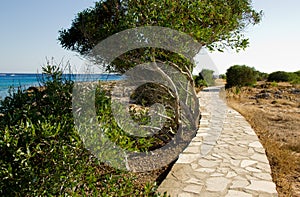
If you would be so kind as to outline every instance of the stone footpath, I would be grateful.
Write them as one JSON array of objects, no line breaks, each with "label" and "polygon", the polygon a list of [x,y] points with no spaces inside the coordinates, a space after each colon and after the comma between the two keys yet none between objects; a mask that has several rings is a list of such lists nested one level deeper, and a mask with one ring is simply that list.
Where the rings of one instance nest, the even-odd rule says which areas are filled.
[{"label": "stone footpath", "polygon": [[196,196],[205,196],[249,197],[254,196],[264,197],[271,196],[277,196],[276,186],[272,181],[270,166],[266,156],[265,151],[253,130],[243,117],[237,112],[227,107],[225,103],[219,96],[219,91],[221,87],[213,87],[200,92],[199,97],[202,115],[200,126],[196,136],[182,154],[181,154],[166,178],[157,190],[161,193],[167,192],[171,197],[179,196],[183,197]]}]

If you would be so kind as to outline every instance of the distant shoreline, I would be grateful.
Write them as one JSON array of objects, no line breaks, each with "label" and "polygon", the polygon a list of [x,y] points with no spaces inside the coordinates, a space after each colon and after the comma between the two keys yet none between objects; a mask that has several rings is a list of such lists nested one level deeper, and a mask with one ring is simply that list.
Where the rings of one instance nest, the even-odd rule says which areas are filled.
[{"label": "distant shoreline", "polygon": [[[42,81],[43,77],[43,73],[0,73],[0,98],[2,101],[5,97],[9,96],[9,92],[8,92],[10,88],[14,88],[16,91],[20,86],[22,89],[26,89],[32,86],[35,87],[40,85]],[[120,74],[116,73],[103,73],[101,74],[63,74],[63,78],[77,82],[80,81],[109,81],[107,82],[120,80],[124,77]]]},{"label": "distant shoreline", "polygon": [[[103,75],[101,74],[106,75],[123,75],[119,73],[65,73],[63,74],[70,75]],[[22,74],[35,75],[39,75],[44,73],[37,73],[27,72],[29,73],[25,72],[0,72],[0,76],[1,74],[8,75],[15,74],[19,75]]]}]

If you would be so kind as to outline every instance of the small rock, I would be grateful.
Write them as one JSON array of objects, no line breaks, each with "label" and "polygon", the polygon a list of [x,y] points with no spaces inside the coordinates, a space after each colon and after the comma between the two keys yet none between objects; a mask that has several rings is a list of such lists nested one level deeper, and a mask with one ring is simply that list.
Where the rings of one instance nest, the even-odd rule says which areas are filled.
[{"label": "small rock", "polygon": [[282,99],[284,97],[282,95],[278,94],[274,94],[274,98],[278,99]]},{"label": "small rock", "polygon": [[289,92],[292,94],[300,94],[300,89],[294,89]]},{"label": "small rock", "polygon": [[260,93],[256,95],[255,98],[258,99],[270,99],[271,98],[271,94],[269,93]]}]

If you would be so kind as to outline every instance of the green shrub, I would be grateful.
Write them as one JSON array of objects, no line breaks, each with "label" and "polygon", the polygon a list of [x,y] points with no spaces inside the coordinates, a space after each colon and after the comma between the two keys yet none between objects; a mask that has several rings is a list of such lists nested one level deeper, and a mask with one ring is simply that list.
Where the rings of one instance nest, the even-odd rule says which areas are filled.
[{"label": "green shrub", "polygon": [[290,83],[293,84],[300,84],[300,71],[296,71],[298,72],[290,73]]},{"label": "green shrub", "polygon": [[300,84],[300,76],[298,76],[296,77],[291,80],[291,84]]},{"label": "green shrub", "polygon": [[269,75],[268,73],[260,72],[261,71],[256,71],[256,80],[259,81],[266,81],[268,79]]},{"label": "green shrub", "polygon": [[268,81],[271,82],[275,81],[276,82],[289,82],[291,77],[290,73],[283,71],[278,71],[274,72],[270,74],[269,73]]},{"label": "green shrub", "polygon": [[200,76],[194,76],[194,79],[195,87],[199,88],[202,87],[208,87],[208,83]]},{"label": "green shrub", "polygon": [[221,74],[220,73],[219,78],[227,80],[226,79],[226,74]]},{"label": "green shrub", "polygon": [[[135,175],[131,173],[120,171],[112,168],[100,162],[85,148],[83,143],[75,128],[72,110],[72,92],[73,82],[65,78],[60,67],[48,65],[43,70],[42,87],[32,88],[31,91],[19,89],[1,102],[0,111],[0,152],[0,196],[113,196],[146,195],[144,196],[154,195],[155,189],[154,182],[144,186],[135,184]],[[128,136],[121,137],[116,123],[112,122],[109,100],[105,98],[105,93],[100,91],[96,100],[99,118],[103,117],[105,120],[105,126],[109,132],[110,137],[126,148],[134,150],[145,150],[152,145],[151,141],[137,139],[133,139]]]},{"label": "green shrub", "polygon": [[300,84],[300,71],[294,72],[277,71],[272,73],[271,73],[268,78],[268,81],[273,82],[271,81],[280,82],[289,82],[293,84]]},{"label": "green shrub", "polygon": [[294,72],[299,78],[300,76],[300,70],[295,72]]},{"label": "green shrub", "polygon": [[205,69],[203,69],[198,75],[194,76],[195,87],[204,87],[213,86],[215,83],[213,74],[214,72],[213,70]]},{"label": "green shrub", "polygon": [[274,81],[273,82],[272,81],[270,85],[273,87],[278,87],[278,83]]},{"label": "green shrub", "polygon": [[255,69],[244,65],[236,65],[234,66],[233,66],[228,69],[227,68],[226,77],[227,79],[226,88],[236,87],[251,86],[255,85],[257,76],[256,74],[257,74]]}]

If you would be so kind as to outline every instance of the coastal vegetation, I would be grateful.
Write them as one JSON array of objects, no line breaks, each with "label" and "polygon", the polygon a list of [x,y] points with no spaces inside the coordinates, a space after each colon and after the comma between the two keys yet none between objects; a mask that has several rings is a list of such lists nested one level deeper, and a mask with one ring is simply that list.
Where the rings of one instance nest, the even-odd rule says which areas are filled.
[{"label": "coastal vegetation", "polygon": [[[1,115],[0,120],[0,150],[1,154],[0,165],[1,169],[0,174],[0,192],[1,196],[38,196],[42,195],[59,196],[75,196],[90,195],[97,196],[101,195],[116,196],[122,196],[131,194],[136,195],[154,195],[155,186],[154,182],[136,183],[136,175],[118,170],[99,162],[97,158],[92,155],[90,151],[86,149],[75,128],[72,112],[72,92],[73,82],[63,77],[61,68],[55,65],[46,65],[43,69],[43,73],[42,86],[25,90],[20,89],[4,99],[1,103],[0,111]],[[111,122],[105,126],[110,127],[110,138],[129,149],[141,150],[151,146],[151,140],[147,140],[135,142],[127,136],[121,138],[115,123]],[[112,121],[109,106],[109,100],[106,96],[107,92],[99,90],[97,101],[99,115],[107,122]]]},{"label": "coastal vegetation", "polygon": [[[155,190],[168,166],[148,172],[135,173],[119,170],[99,161],[85,146],[75,127],[72,109],[72,90],[75,82],[64,77],[62,67],[48,63],[43,68],[43,76],[40,87],[25,89],[20,88],[1,101],[0,112],[0,196],[157,196]],[[143,0],[135,1],[106,0],[95,3],[95,7],[84,10],[75,17],[70,28],[60,30],[58,39],[62,47],[77,52],[84,57],[88,56],[90,51],[101,41],[116,33],[126,29],[144,26],[161,26],[170,28],[187,34],[209,49],[222,51],[225,47],[240,50],[246,48],[249,44],[248,39],[244,37],[243,30],[249,25],[259,24],[262,14],[253,9],[249,0],[233,0],[222,2],[217,0],[209,1],[186,1],[182,2],[174,1]],[[99,83],[96,93],[95,103],[98,119],[109,138],[123,148],[137,152],[148,151],[166,144],[165,137],[171,139],[179,123],[178,114],[167,111],[172,120],[158,136],[137,138],[127,134],[118,127],[112,115],[109,89],[105,88],[105,84]],[[161,49],[147,47],[130,51],[117,58],[110,64],[105,64],[105,70],[122,73],[139,64],[155,60],[173,66],[193,83],[193,76],[183,73],[192,73],[192,63],[180,54]],[[171,109],[178,108],[179,102],[173,102],[173,97],[168,97],[165,93],[170,92],[168,88],[151,84],[147,84],[135,92],[132,96],[139,108],[134,107],[131,112],[133,118],[143,122],[149,122],[148,113],[149,107],[154,101],[172,103]],[[156,95],[157,92],[163,92],[162,98],[149,99],[149,95]]]},{"label": "coastal vegetation", "polygon": [[300,71],[293,72],[277,71],[273,72],[269,74],[267,73],[261,72],[252,67],[249,67],[245,65],[234,65],[227,69],[227,71],[225,75],[221,75],[221,78],[226,79],[226,88],[231,88],[233,87],[238,88],[248,86],[253,86],[259,81],[264,81],[273,82],[273,84],[279,82],[288,82],[292,84],[300,84]]},{"label": "coastal vegetation", "polygon": [[294,72],[277,71],[270,74],[269,75],[267,79],[270,82],[289,82],[293,84],[300,84],[300,71]]}]

